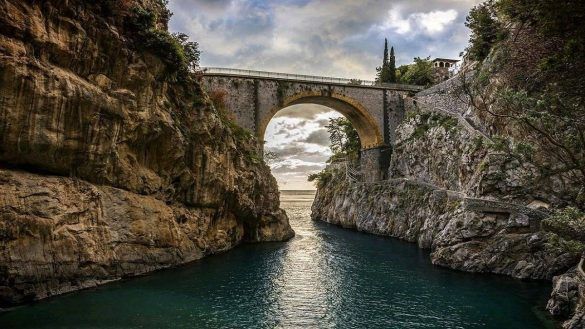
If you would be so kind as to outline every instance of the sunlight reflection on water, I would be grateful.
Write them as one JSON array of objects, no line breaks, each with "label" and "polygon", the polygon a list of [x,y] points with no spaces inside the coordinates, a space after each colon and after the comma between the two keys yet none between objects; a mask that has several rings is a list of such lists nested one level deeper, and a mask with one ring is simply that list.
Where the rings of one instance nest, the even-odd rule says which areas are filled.
[{"label": "sunlight reflection on water", "polygon": [[332,328],[543,328],[534,311],[535,306],[544,305],[549,288],[547,283],[523,282],[499,276],[467,274],[443,269],[430,264],[428,253],[411,244],[392,239],[354,232],[311,220],[309,211],[314,193],[282,192],[282,203],[297,234],[290,242],[282,243],[248,244],[221,255],[210,257],[186,266],[47,300],[0,315],[0,328]]}]

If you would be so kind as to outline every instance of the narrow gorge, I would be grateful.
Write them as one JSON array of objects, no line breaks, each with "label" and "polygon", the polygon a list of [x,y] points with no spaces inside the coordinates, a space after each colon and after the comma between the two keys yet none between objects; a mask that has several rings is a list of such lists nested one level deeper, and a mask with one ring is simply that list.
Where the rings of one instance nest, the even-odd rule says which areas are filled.
[{"label": "narrow gorge", "polygon": [[[0,0],[0,327],[7,328],[428,328],[585,328],[585,60],[585,5],[574,1],[542,1],[496,0],[405,2],[306,1],[56,0]],[[361,80],[373,60],[369,44],[384,39],[384,56],[374,80]],[[434,59],[410,56],[414,50],[447,52]],[[470,43],[458,56],[450,48],[459,47],[462,34]],[[336,77],[355,72],[359,79],[319,76],[325,71]],[[171,9],[189,8],[173,21]],[[179,25],[193,35],[176,32]],[[408,57],[413,63],[396,66]]]}]

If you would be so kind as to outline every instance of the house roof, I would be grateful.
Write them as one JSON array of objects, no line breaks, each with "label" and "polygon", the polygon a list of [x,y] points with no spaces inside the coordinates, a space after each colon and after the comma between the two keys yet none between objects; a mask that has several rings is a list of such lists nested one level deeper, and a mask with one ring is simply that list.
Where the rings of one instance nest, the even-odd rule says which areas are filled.
[{"label": "house roof", "polygon": [[452,59],[440,58],[436,58],[431,61],[433,62],[440,61],[454,63],[458,62],[460,60]]}]

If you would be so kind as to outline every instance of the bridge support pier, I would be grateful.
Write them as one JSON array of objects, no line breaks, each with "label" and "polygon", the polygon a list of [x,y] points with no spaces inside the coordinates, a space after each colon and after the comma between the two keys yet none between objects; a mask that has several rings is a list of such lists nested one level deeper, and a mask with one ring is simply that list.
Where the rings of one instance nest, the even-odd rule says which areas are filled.
[{"label": "bridge support pier", "polygon": [[390,161],[391,152],[391,148],[387,146],[383,146],[379,147],[366,149],[361,150],[361,158],[360,163],[361,171],[364,182],[369,182],[369,183],[381,181],[387,178],[387,173]]}]

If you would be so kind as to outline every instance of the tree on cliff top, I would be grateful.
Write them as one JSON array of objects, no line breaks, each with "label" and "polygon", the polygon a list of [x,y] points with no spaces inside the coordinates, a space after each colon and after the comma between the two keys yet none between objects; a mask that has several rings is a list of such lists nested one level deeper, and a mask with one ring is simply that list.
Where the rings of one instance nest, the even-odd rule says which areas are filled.
[{"label": "tree on cliff top", "polygon": [[401,65],[399,73],[401,73],[400,80],[401,83],[418,85],[423,86],[428,86],[432,85],[433,81],[433,77],[432,64],[429,57],[425,58],[416,57],[414,59],[414,63],[409,65],[405,67]]},{"label": "tree on cliff top", "polygon": [[385,38],[385,43],[382,66],[376,68],[377,73],[376,82],[381,83],[392,83],[396,82],[396,72],[395,62],[394,49],[392,46],[390,57],[388,53],[388,42]]},{"label": "tree on cliff top", "polygon": [[[199,65],[199,61],[200,53],[197,42],[189,41],[189,37],[183,33],[177,33],[171,34],[165,29],[161,29],[156,23],[161,19],[169,19],[165,17],[159,18],[156,13],[151,10],[137,6],[132,9],[127,25],[134,35],[137,47],[147,50],[155,54],[168,65],[167,78],[178,81],[186,79],[192,71],[196,69]],[[166,1],[161,1],[160,5],[166,9]],[[164,10],[163,15],[170,17],[171,13]]]},{"label": "tree on cliff top", "polygon": [[[326,162],[333,162],[337,160],[355,161],[359,160],[361,145],[358,134],[349,120],[344,117],[334,118],[329,119],[329,123],[326,127],[329,133],[331,143],[330,148],[333,154]],[[333,175],[330,169],[326,168],[321,171],[308,176],[308,181],[312,182],[315,181],[318,187],[322,187],[328,181],[332,179]]]},{"label": "tree on cliff top", "polygon": [[471,31],[469,46],[466,49],[469,59],[479,61],[485,59],[488,55],[492,47],[496,42],[497,40],[502,38],[503,29],[497,17],[493,1],[491,0],[478,5],[472,8],[469,14],[466,18],[465,24]]},{"label": "tree on cliff top", "polygon": [[389,76],[390,74],[389,81],[391,83],[395,83],[397,82],[396,73],[396,63],[394,51],[394,47],[391,47],[389,62],[388,66]]},{"label": "tree on cliff top", "polygon": [[339,118],[330,118],[329,123],[326,127],[330,137],[330,148],[333,154],[331,159],[340,157],[344,157],[351,160],[355,160],[359,157],[360,145],[360,140],[357,132],[349,120],[343,116]]}]

